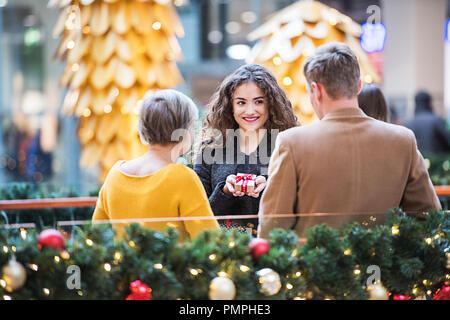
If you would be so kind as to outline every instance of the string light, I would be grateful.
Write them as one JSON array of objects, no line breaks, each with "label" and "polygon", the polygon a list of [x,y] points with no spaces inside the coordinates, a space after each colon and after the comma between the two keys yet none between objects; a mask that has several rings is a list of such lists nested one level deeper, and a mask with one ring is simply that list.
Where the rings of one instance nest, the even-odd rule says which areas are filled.
[{"label": "string light", "polygon": [[222,271],[220,271],[219,273],[218,271],[218,276],[223,277],[228,277],[228,274],[226,272]]},{"label": "string light", "polygon": [[43,288],[43,290],[44,294],[48,296],[50,294],[50,290],[47,288]]},{"label": "string light", "polygon": [[299,277],[303,274],[299,271],[295,273],[296,278],[297,277]]},{"label": "string light", "polygon": [[21,228],[20,230],[20,234],[22,239],[25,240],[27,236],[27,231],[25,229]]},{"label": "string light", "polygon": [[14,252],[16,252],[16,248],[13,244],[11,247],[11,250]]},{"label": "string light", "polygon": [[356,269],[352,272],[356,275],[359,275],[361,272],[361,270],[357,269]]},{"label": "string light", "polygon": [[432,243],[432,239],[430,238],[426,238],[425,241],[428,245],[431,245]]},{"label": "string light", "polygon": [[210,254],[208,258],[212,261],[216,259],[216,255],[214,254]]},{"label": "string light", "polygon": [[153,23],[152,28],[155,30],[160,30],[162,25],[161,24],[159,21],[157,21]]},{"label": "string light", "polygon": [[229,244],[229,248],[233,248],[235,246],[235,242],[233,241],[232,240]]},{"label": "string light", "polygon": [[127,107],[126,106],[122,106],[121,109],[121,113],[124,114],[128,114],[128,112],[129,112]]},{"label": "string light", "polygon": [[3,249],[4,253],[8,253],[8,247],[7,246],[3,246]]},{"label": "string light", "polygon": [[114,256],[115,260],[120,260],[121,259],[121,255],[120,252],[115,252]]},{"label": "string light", "polygon": [[4,279],[0,279],[0,286],[4,288],[5,288],[7,284],[5,280]]},{"label": "string light", "polygon": [[392,235],[398,235],[400,230],[399,230],[398,226],[394,225],[393,227],[392,225],[391,231]]},{"label": "string light", "polygon": [[429,282],[425,279],[424,281],[423,279],[423,284],[426,286],[428,283]]},{"label": "string light", "polygon": [[273,61],[274,65],[278,66],[282,64],[282,59],[279,57],[274,57],[272,61]]},{"label": "string light", "polygon": [[73,72],[77,72],[79,69],[79,64],[78,63],[74,63],[71,68],[71,69]]},{"label": "string light", "polygon": [[68,49],[70,50],[74,48],[75,44],[76,43],[72,40],[68,41],[67,45],[67,49]]},{"label": "string light", "polygon": [[108,104],[104,106],[104,112],[107,113],[111,113],[112,111],[112,106],[109,104]]},{"label": "string light", "polygon": [[5,300],[12,300],[12,298],[10,296],[6,295],[4,295],[3,298]]},{"label": "string light", "polygon": [[60,255],[63,259],[67,259],[66,260],[70,258],[70,254],[66,251],[65,250],[61,252]]},{"label": "string light", "polygon": [[86,241],[85,241],[88,246],[91,246],[95,243],[90,239],[86,239]]},{"label": "string light", "polygon": [[163,265],[159,263],[155,263],[157,264],[154,264],[154,268],[159,270],[163,268]]},{"label": "string light", "polygon": [[136,246],[135,242],[131,240],[132,241],[128,241],[130,242],[128,243],[130,247],[135,247]]},{"label": "string light", "polygon": [[34,271],[38,271],[38,265],[34,264],[31,264],[30,266],[30,270],[31,269]]},{"label": "string light", "polygon": [[77,293],[79,296],[83,296],[83,292],[80,290],[78,290]]},{"label": "string light", "polygon": [[90,109],[88,108],[84,109],[84,110],[82,114],[84,117],[89,117],[91,114],[92,113]]},{"label": "string light", "polygon": [[199,274],[198,270],[194,269],[190,269],[190,273],[195,276]]},{"label": "string light", "polygon": [[104,268],[106,272],[110,272],[111,270],[111,265],[109,263],[105,263],[104,266]]},{"label": "string light", "polygon": [[293,285],[291,283],[287,283],[286,286],[287,289],[289,290],[293,289]]},{"label": "string light", "polygon": [[373,78],[369,75],[366,75],[364,78],[365,83],[368,83],[369,84],[373,82]]},{"label": "string light", "polygon": [[250,268],[248,266],[242,265],[241,264],[240,269],[242,272],[246,272],[250,270]]},{"label": "string light", "polygon": [[60,262],[60,257],[56,256],[55,255],[54,260],[57,264],[58,263]]},{"label": "string light", "polygon": [[118,88],[116,87],[115,86],[112,90],[112,94],[116,97],[118,96],[120,92]]},{"label": "string light", "polygon": [[415,287],[412,291],[413,294],[416,295],[418,291],[417,287],[416,289]]},{"label": "string light", "polygon": [[285,86],[289,86],[292,85],[292,79],[289,77],[287,76],[283,78],[282,81]]},{"label": "string light", "polygon": [[429,289],[427,292],[427,295],[431,295],[432,293],[431,289],[430,291]]},{"label": "string light", "polygon": [[291,257],[294,257],[298,255],[298,250],[296,249],[294,249],[291,254]]},{"label": "string light", "polygon": [[346,249],[344,252],[344,255],[350,255],[352,253],[350,249]]}]

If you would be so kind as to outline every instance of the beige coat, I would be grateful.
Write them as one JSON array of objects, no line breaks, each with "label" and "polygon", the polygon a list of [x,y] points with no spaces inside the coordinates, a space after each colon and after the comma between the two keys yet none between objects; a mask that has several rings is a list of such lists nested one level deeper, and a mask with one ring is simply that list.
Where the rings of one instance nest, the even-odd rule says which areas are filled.
[{"label": "beige coat", "polygon": [[[422,212],[431,209],[441,209],[440,203],[436,195],[428,174],[424,160],[417,149],[414,133],[404,127],[387,123],[370,118],[357,108],[345,108],[328,113],[320,122],[290,129],[279,134],[269,165],[269,179],[261,201],[259,215],[259,237],[267,237],[270,230],[275,227],[290,228],[294,227],[300,237],[304,237],[306,229],[316,224],[325,223],[333,227],[340,227],[349,221],[372,222],[382,223],[385,212],[391,208],[400,207],[406,212]],[[290,218],[276,218],[264,216],[293,213],[315,213],[312,217]],[[340,213],[333,217],[324,217],[317,213]],[[357,216],[344,213],[364,213]],[[367,213],[373,213],[372,217]]]}]

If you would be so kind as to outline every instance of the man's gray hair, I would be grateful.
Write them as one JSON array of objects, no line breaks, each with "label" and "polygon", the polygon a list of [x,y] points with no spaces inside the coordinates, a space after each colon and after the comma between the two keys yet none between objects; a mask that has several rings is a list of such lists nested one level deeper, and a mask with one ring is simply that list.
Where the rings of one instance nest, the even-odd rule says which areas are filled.
[{"label": "man's gray hair", "polygon": [[360,69],[357,57],[351,49],[346,44],[338,42],[332,42],[318,47],[314,54],[308,57],[305,62],[303,69],[304,74],[308,83],[315,82],[319,83],[323,85],[327,93],[332,99],[344,98],[351,98],[357,96],[359,87],[360,75]]}]

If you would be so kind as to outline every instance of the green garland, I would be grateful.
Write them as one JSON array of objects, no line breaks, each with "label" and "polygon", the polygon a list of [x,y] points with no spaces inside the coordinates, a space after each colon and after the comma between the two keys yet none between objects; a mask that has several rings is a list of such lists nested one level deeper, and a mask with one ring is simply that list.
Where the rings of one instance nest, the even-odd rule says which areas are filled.
[{"label": "green garland", "polygon": [[[54,208],[13,210],[6,212],[0,212],[0,221],[4,220],[10,223],[35,223],[38,230],[50,227],[56,227],[57,221],[74,220],[90,220],[95,209],[91,207],[76,207],[74,208]],[[44,185],[35,185],[28,183],[13,183],[8,187],[0,190],[0,200],[35,199],[56,198],[79,197],[79,194],[71,190],[64,190],[52,191]],[[90,192],[90,196],[98,196],[98,190]]]},{"label": "green garland", "polygon": [[[66,254],[52,248],[37,249],[37,234],[32,228],[26,234],[23,230],[0,228],[0,270],[14,256],[25,267],[27,279],[24,286],[12,292],[8,292],[0,285],[0,298],[25,299],[124,299],[130,294],[129,287],[131,282],[139,280],[152,287],[152,299],[208,299],[209,282],[221,272],[232,279],[236,287],[236,299],[367,299],[366,284],[368,265],[380,266],[382,283],[390,292],[405,294],[414,298],[436,290],[449,276],[446,253],[450,247],[450,218],[448,212],[431,212],[422,220],[407,216],[395,209],[387,213],[387,224],[370,229],[364,228],[357,223],[351,224],[340,230],[335,230],[323,225],[317,225],[308,231],[306,244],[300,247],[296,234],[291,231],[276,229],[271,232],[269,239],[270,251],[254,260],[249,252],[250,235],[234,230],[223,230],[203,233],[195,239],[180,244],[176,229],[169,229],[164,233],[151,230],[136,224],[129,225],[122,240],[116,241],[114,232],[110,225],[87,225],[73,228],[66,242]],[[276,295],[266,296],[260,292],[256,272],[263,268],[271,268],[280,275],[282,287]],[[71,265],[78,265],[81,271],[81,288],[70,290],[65,283],[69,276],[66,269]]]}]

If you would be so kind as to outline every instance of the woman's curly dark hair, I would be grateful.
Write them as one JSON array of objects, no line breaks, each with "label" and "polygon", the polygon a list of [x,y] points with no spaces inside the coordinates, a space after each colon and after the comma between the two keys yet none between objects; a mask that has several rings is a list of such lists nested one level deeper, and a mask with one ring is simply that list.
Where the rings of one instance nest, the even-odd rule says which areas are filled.
[{"label": "woman's curly dark hair", "polygon": [[276,79],[271,72],[262,65],[254,64],[250,64],[242,66],[224,79],[216,91],[213,95],[209,104],[210,110],[207,114],[202,133],[202,145],[213,143],[222,144],[222,141],[215,141],[218,137],[207,132],[221,131],[222,139],[226,139],[226,129],[238,129],[239,127],[233,116],[233,96],[237,87],[244,83],[253,82],[261,89],[267,102],[269,115],[264,127],[268,130],[275,129],[282,131],[299,125],[297,118],[294,113],[291,103],[288,99],[285,92],[278,84]]}]

